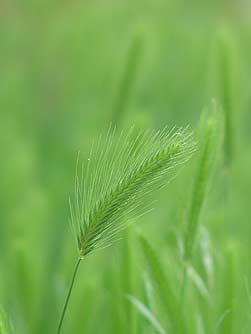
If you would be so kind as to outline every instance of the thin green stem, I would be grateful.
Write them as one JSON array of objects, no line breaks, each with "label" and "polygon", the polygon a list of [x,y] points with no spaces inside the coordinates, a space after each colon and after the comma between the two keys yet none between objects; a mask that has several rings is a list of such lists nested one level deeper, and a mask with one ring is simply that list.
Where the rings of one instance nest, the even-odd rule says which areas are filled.
[{"label": "thin green stem", "polygon": [[184,305],[186,297],[187,283],[187,265],[185,262],[183,270],[182,275],[181,287],[179,297],[178,307],[176,316],[175,327],[177,333],[180,333],[181,327],[180,329],[181,320],[183,317]]},{"label": "thin green stem", "polygon": [[73,274],[70,285],[65,302],[63,308],[60,319],[57,331],[57,334],[60,334],[63,322],[68,305],[71,295],[74,284],[76,278],[80,263],[82,259],[80,258],[79,257],[75,266]]}]

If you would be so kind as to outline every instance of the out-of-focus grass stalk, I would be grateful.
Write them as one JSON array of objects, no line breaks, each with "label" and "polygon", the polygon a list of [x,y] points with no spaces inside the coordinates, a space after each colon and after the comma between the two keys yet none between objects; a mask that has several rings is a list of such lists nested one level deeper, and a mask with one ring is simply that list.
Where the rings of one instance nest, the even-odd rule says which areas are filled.
[{"label": "out-of-focus grass stalk", "polygon": [[[162,266],[159,261],[158,255],[149,243],[144,237],[140,236],[140,240],[142,249],[148,266],[151,279],[154,284],[158,290],[160,296],[161,296],[160,300],[164,307],[169,320],[167,323],[169,327],[167,332],[171,332],[174,328],[177,309],[178,303],[177,297],[173,291],[170,283],[168,277],[164,271]],[[185,331],[183,319],[180,319],[180,328],[185,334]]]},{"label": "out-of-focus grass stalk", "polygon": [[10,324],[5,313],[2,309],[0,305],[0,334],[11,334],[13,332]]},{"label": "out-of-focus grass stalk", "polygon": [[184,240],[184,252],[183,257],[184,263],[179,304],[176,323],[177,323],[177,332],[179,332],[180,327],[179,325],[182,314],[186,296],[188,267],[189,263],[192,259],[194,249],[199,225],[201,212],[205,201],[209,186],[212,173],[213,173],[221,141],[222,130],[221,127],[221,113],[215,101],[213,101],[210,112],[203,112],[200,127],[200,154],[197,169],[195,176],[186,219],[186,230]]},{"label": "out-of-focus grass stalk", "polygon": [[244,280],[245,287],[246,293],[245,292],[247,303],[247,308],[246,306],[247,311],[246,316],[246,320],[243,327],[245,328],[244,333],[246,333],[245,329],[251,328],[251,290],[250,281],[248,277],[248,275]]},{"label": "out-of-focus grass stalk", "polygon": [[210,181],[214,168],[217,156],[221,135],[222,133],[220,125],[220,111],[215,101],[213,103],[210,112],[204,112],[202,116],[200,128],[201,132],[200,134],[201,142],[200,155],[198,163],[197,171],[195,175],[187,217],[187,222],[185,238],[185,242],[184,257],[185,261],[190,261],[193,251],[201,213],[208,189]]},{"label": "out-of-focus grass stalk", "polygon": [[152,328],[153,327],[155,331],[156,329],[156,333],[164,334],[166,333],[164,329],[156,318],[155,316],[147,306],[137,298],[133,296],[129,295],[127,297],[128,301],[134,305],[134,306],[142,316],[149,324]]},{"label": "out-of-focus grass stalk", "polygon": [[130,97],[137,75],[138,68],[141,60],[143,48],[143,40],[141,34],[136,34],[133,38],[128,53],[126,61],[125,69],[118,87],[117,95],[114,103],[112,119],[112,123],[117,126],[120,124],[123,119],[124,115],[130,99]]},{"label": "out-of-focus grass stalk", "polygon": [[29,315],[32,314],[32,308],[34,312],[34,302],[33,298],[34,294],[34,287],[32,283],[30,268],[29,261],[28,257],[24,249],[20,246],[16,255],[15,256],[15,262],[13,266],[13,270],[15,267],[15,272],[19,279],[18,279],[16,288],[16,292],[19,299],[20,307],[22,309],[24,320],[25,318],[27,328],[32,332],[32,328],[36,327],[34,323],[30,320],[29,322]]},{"label": "out-of-focus grass stalk", "polygon": [[[130,244],[132,238],[130,228],[125,231],[124,238],[122,244],[122,264],[123,262],[122,271],[122,275],[121,280],[123,288],[123,292],[128,295],[134,295],[133,264],[133,258],[131,253]],[[126,316],[126,325],[127,333],[136,334],[137,328],[135,307],[126,298],[124,303],[125,307],[124,308]]]},{"label": "out-of-focus grass stalk", "polygon": [[230,167],[233,159],[234,153],[234,114],[236,111],[236,95],[238,94],[235,90],[237,86],[236,64],[234,57],[234,45],[232,35],[227,29],[222,29],[218,34],[217,44],[218,54],[218,62],[219,84],[219,97],[223,107],[224,119],[224,161],[226,167]]},{"label": "out-of-focus grass stalk", "polygon": [[[234,150],[236,138],[234,126],[235,122],[235,113],[240,113],[239,106],[237,102],[238,96],[240,93],[238,89],[239,71],[240,70],[236,61],[236,47],[233,32],[225,27],[223,27],[218,34],[218,55],[219,87],[220,96],[223,107],[224,117],[224,166],[227,167],[227,172],[230,169],[234,158]],[[223,291],[223,300],[220,311],[224,314],[225,312],[229,312],[222,322],[220,329],[220,333],[229,334],[234,333],[234,302],[234,261],[233,250],[228,249],[225,258],[226,258]],[[228,216],[227,204],[228,200],[230,180],[228,172],[225,176],[225,180],[224,188],[225,192],[224,201],[226,216]]]},{"label": "out-of-focus grass stalk", "polygon": [[234,328],[234,324],[235,312],[234,308],[235,288],[235,281],[234,274],[235,270],[234,259],[234,250],[230,248],[226,251],[226,255],[224,258],[226,259],[225,266],[225,271],[223,277],[223,300],[222,305],[221,312],[229,312],[229,314],[227,315],[222,323],[220,333],[226,334],[230,334],[235,333]]}]

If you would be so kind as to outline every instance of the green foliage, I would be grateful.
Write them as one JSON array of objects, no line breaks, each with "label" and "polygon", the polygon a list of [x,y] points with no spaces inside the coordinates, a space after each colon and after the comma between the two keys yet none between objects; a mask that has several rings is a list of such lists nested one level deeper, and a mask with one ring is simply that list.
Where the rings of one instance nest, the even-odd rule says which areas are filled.
[{"label": "green foliage", "polygon": [[123,120],[124,115],[130,99],[130,95],[132,91],[134,82],[136,78],[137,73],[143,50],[143,40],[142,35],[137,34],[133,37],[129,51],[127,57],[126,64],[123,75],[120,82],[119,87],[115,101],[113,113],[112,118],[112,123],[119,126]]},{"label": "green foliage", "polygon": [[234,152],[234,120],[235,108],[237,107],[236,102],[237,96],[236,98],[237,91],[236,93],[237,79],[236,70],[234,60],[234,51],[232,34],[226,30],[222,30],[218,37],[218,54],[219,64],[218,68],[219,72],[220,96],[222,103],[224,115],[224,150],[225,162],[228,167],[232,163]]},{"label": "green foliage", "polygon": [[153,328],[154,329],[159,333],[161,334],[165,334],[165,331],[154,315],[152,313],[141,301],[136,298],[132,296],[128,295],[127,297],[130,302],[134,305],[147,321],[149,321]]},{"label": "green foliage", "polygon": [[[246,277],[245,282],[245,289],[246,289],[245,293],[247,301],[247,307],[246,314],[244,322],[244,326],[243,326],[245,330],[248,330],[250,328],[251,324],[251,290],[250,283]],[[245,331],[244,332],[245,334]]]},{"label": "green foliage", "polygon": [[223,294],[223,298],[221,307],[222,313],[228,312],[229,313],[222,322],[220,332],[228,334],[235,333],[234,325],[235,321],[235,314],[236,310],[235,305],[235,279],[234,275],[235,275],[234,265],[235,267],[233,250],[229,249],[227,251],[226,260],[224,266],[224,271],[225,271],[223,287],[222,286]]},{"label": "green foliage", "polygon": [[197,167],[197,172],[194,178],[193,185],[192,194],[191,194],[187,218],[185,241],[184,257],[185,261],[189,261],[192,255],[200,218],[200,216],[203,206],[208,189],[212,174],[218,157],[222,134],[222,127],[221,114],[218,106],[214,102],[211,109],[209,112],[203,113],[200,128],[200,155]]},{"label": "green foliage", "polygon": [[199,227],[201,213],[206,197],[210,182],[216,163],[221,145],[222,133],[222,128],[221,111],[214,100],[210,109],[202,114],[200,125],[200,141],[199,156],[197,164],[197,170],[193,180],[193,186],[191,195],[189,199],[189,204],[187,213],[185,219],[186,224],[185,227],[184,245],[183,264],[184,265],[181,284],[181,290],[179,302],[179,315],[177,319],[178,330],[180,327],[180,321],[184,316],[184,305],[186,301],[186,295],[188,282],[188,278],[195,284],[198,291],[206,300],[210,300],[210,296],[203,280],[190,264],[192,259]]},{"label": "green foliage", "polygon": [[[251,251],[250,176],[251,164],[250,145],[251,27],[251,1],[167,1],[163,0],[105,1],[2,1],[0,13],[1,69],[0,92],[0,137],[1,159],[0,176],[0,300],[7,314],[1,312],[0,333],[37,334],[54,333],[68,286],[68,280],[76,252],[67,223],[69,214],[67,198],[71,188],[76,150],[81,150],[78,167],[78,196],[71,196],[73,214],[81,211],[83,193],[85,192],[84,221],[88,226],[90,217],[97,229],[95,215],[106,216],[105,221],[122,228],[151,207],[156,208],[133,223],[129,234],[122,232],[123,241],[82,261],[62,333],[129,334],[155,334],[164,330],[168,334],[249,334],[251,326],[251,276],[250,255]],[[100,212],[99,207],[112,207],[105,188],[94,190],[92,184],[100,175],[100,182],[115,191],[119,175],[130,176],[127,168],[109,158],[108,151],[112,153],[121,130],[124,138],[129,135],[125,130],[135,125],[133,142],[143,129],[162,129],[164,124],[182,126],[189,124],[196,134],[201,110],[214,97],[222,107],[222,120],[209,130],[206,122],[213,117],[210,109],[200,126],[197,152],[192,160],[169,187],[157,193],[158,184],[145,197],[143,184],[141,192],[135,191],[135,202],[140,205],[131,213],[126,210],[118,222],[118,211]],[[85,153],[90,151],[90,138],[95,138],[95,153],[91,158],[89,173],[98,169],[97,177],[87,182],[89,193],[81,189],[82,161],[86,162]],[[138,251],[136,229],[144,235],[154,255],[155,262],[149,250]],[[110,130],[111,145],[104,148],[108,138],[98,139],[112,123],[119,130],[116,135]],[[108,164],[100,167],[105,155],[111,166],[118,166],[118,175],[114,170],[110,181]],[[221,139],[206,141],[210,132],[224,139],[222,152],[216,148]],[[78,222],[83,226],[82,213],[74,219],[76,229],[73,236],[81,235]],[[123,196],[116,196],[115,205],[124,212]],[[171,170],[159,180],[166,185],[173,174]],[[119,140],[116,157],[123,161],[119,148],[126,145]],[[185,264],[185,237],[189,230],[186,250],[188,260]],[[212,158],[203,158],[207,146]],[[215,169],[217,149],[221,163]],[[151,198],[158,199],[158,205],[151,205]],[[97,230],[99,240],[95,240],[101,247],[101,236]],[[79,210],[74,204],[79,195]],[[138,27],[143,27],[143,34],[138,33]],[[138,163],[133,161],[133,169]]]},{"label": "green foliage", "polygon": [[[134,243],[133,236],[133,232],[129,227],[123,234],[123,240],[121,244],[121,262],[124,264],[121,267],[121,275],[120,280],[121,287],[124,292],[129,295],[133,295],[135,288],[135,275],[134,264],[135,260],[133,254],[133,249],[129,246]],[[126,320],[124,326],[124,332],[126,333],[137,334],[137,318],[136,311],[133,305],[126,300],[124,300],[123,309],[125,316]]]},{"label": "green foliage", "polygon": [[8,322],[7,317],[5,313],[0,306],[0,334],[9,334],[13,333],[10,326],[9,321]]},{"label": "green foliage", "polygon": [[169,281],[168,277],[164,272],[162,264],[158,261],[158,256],[149,243],[146,239],[141,236],[140,241],[142,247],[143,253],[145,257],[153,283],[156,285],[161,300],[166,310],[166,314],[169,319],[169,328],[174,328],[174,326],[178,308],[177,299]]}]

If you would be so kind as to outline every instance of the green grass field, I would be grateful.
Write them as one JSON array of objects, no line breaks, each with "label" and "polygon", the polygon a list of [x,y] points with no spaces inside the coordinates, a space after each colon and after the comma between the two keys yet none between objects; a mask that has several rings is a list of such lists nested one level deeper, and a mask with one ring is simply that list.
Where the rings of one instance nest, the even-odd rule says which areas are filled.
[{"label": "green grass field", "polygon": [[[247,1],[169,1],[161,0],[11,1],[3,0],[0,5],[0,126],[1,170],[0,187],[0,334],[57,334],[57,328],[78,253],[70,226],[69,196],[73,196],[77,155],[79,150],[85,155],[90,152],[91,144],[112,125],[118,133],[134,126],[135,132],[189,126],[197,143],[197,150],[166,188],[153,192],[154,210],[137,219],[127,214],[126,203],[122,220],[133,222],[121,235],[122,239],[106,249],[95,252],[82,261],[60,333],[104,334],[249,334],[251,330],[251,217],[249,205],[251,193],[251,136],[251,4]],[[163,183],[170,181],[163,176]]]}]

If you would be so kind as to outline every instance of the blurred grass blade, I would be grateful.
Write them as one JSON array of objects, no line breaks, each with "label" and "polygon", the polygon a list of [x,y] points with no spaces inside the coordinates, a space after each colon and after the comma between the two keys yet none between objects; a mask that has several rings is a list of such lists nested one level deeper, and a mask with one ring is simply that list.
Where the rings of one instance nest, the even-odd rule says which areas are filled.
[{"label": "blurred grass blade", "polygon": [[205,226],[202,226],[202,228],[200,232],[201,240],[200,238],[200,243],[201,255],[203,266],[207,276],[207,284],[210,290],[213,286],[214,282],[214,265],[213,250],[209,233]]},{"label": "blurred grass blade", "polygon": [[249,328],[251,328],[251,289],[250,284],[247,277],[246,277],[244,281],[246,291],[247,299],[247,311],[246,322],[244,326],[244,327]]},{"label": "blurred grass blade", "polygon": [[[123,240],[121,244],[122,251],[121,252],[121,262],[124,264],[121,268],[121,274],[120,281],[122,286],[122,290],[129,295],[134,295],[134,273],[135,271],[133,265],[133,260],[134,260],[130,245],[134,243],[134,240],[132,240],[131,230],[129,227],[125,232],[123,236]],[[132,304],[126,301],[122,303],[123,307],[123,312],[125,313],[126,321],[124,327],[126,327],[124,331],[126,333],[137,334],[137,315],[135,309]]]},{"label": "blurred grass blade", "polygon": [[152,326],[157,332],[161,334],[165,334],[166,332],[153,314],[147,306],[146,306],[139,300],[133,296],[129,295],[126,295],[127,298],[136,308],[144,317],[145,319],[149,321]]},{"label": "blurred grass blade", "polygon": [[247,297],[248,304],[249,308],[250,315],[251,317],[251,289],[250,284],[247,277],[246,277],[244,281],[245,285],[245,286]]},{"label": "blurred grass blade", "polygon": [[225,272],[223,276],[223,285],[222,289],[223,297],[223,301],[221,310],[224,311],[224,310],[228,310],[231,312],[231,316],[227,317],[221,327],[221,333],[228,334],[235,334],[234,330],[235,316],[235,307],[234,303],[235,297],[235,279],[234,274],[235,270],[234,255],[234,250],[232,249],[228,249],[226,253],[225,262]]},{"label": "blurred grass blade", "polygon": [[153,249],[147,240],[142,236],[140,236],[140,241],[144,256],[149,269],[149,272],[152,279],[153,284],[157,287],[159,296],[161,301],[166,311],[166,313],[170,321],[172,327],[173,327],[177,308],[177,300],[167,276],[166,275],[161,264],[158,259],[158,255]]},{"label": "blurred grass blade", "polygon": [[209,303],[211,302],[210,294],[205,283],[201,277],[191,265],[188,265],[187,272],[188,272],[188,276],[194,284],[197,289],[203,298]]},{"label": "blurred grass blade", "polygon": [[9,322],[5,313],[1,307],[0,305],[0,334],[9,334],[13,333],[13,331]]},{"label": "blurred grass blade", "polygon": [[235,89],[237,79],[235,73],[236,70],[233,55],[234,48],[232,34],[226,28],[223,30],[221,30],[218,36],[218,50],[219,64],[218,68],[219,72],[220,96],[223,108],[224,118],[224,146],[225,162],[226,166],[230,166],[233,159],[234,151],[234,116],[236,105],[235,101],[236,99],[235,95],[239,93]]},{"label": "blurred grass blade", "polygon": [[219,329],[220,331],[220,333],[225,333],[220,329],[225,320],[226,318],[226,316],[227,318],[230,312],[231,314],[231,311],[229,310],[225,310],[222,314],[217,321],[215,326],[212,332],[212,334],[215,334],[219,333]]},{"label": "blurred grass blade", "polygon": [[115,101],[112,122],[114,125],[119,126],[123,118],[130,99],[130,97],[136,77],[138,69],[142,54],[143,44],[142,35],[138,34],[133,37],[132,41],[127,57],[126,65],[124,71],[124,73],[121,79],[118,90],[116,99]]},{"label": "blurred grass blade", "polygon": [[200,311],[197,311],[196,318],[196,325],[197,331],[196,329],[196,334],[205,334],[205,330],[202,316],[201,315],[199,312]]},{"label": "blurred grass blade", "polygon": [[148,308],[152,308],[154,304],[154,296],[152,283],[149,277],[147,272],[144,272],[143,276],[144,284],[144,298],[145,302],[148,307]]},{"label": "blurred grass blade", "polygon": [[185,250],[184,257],[185,261],[189,261],[192,255],[196,238],[201,213],[208,189],[212,173],[213,173],[217,158],[219,152],[218,152],[221,142],[222,131],[221,126],[222,124],[220,111],[218,106],[214,101],[210,111],[202,113],[201,126],[201,144],[199,149],[200,155],[196,174],[195,176],[187,218],[187,226],[185,238]]},{"label": "blurred grass blade", "polygon": [[183,307],[185,303],[187,286],[187,266],[191,260],[195,246],[198,228],[199,227],[200,217],[203,206],[217,159],[221,144],[222,132],[222,128],[221,113],[218,106],[214,100],[210,108],[210,109],[203,112],[200,123],[200,139],[199,152],[200,152],[197,166],[197,170],[194,178],[190,202],[186,219],[186,227],[184,239],[184,252],[183,257],[184,261],[184,265],[179,302],[179,310],[177,314],[177,326],[179,327],[180,318],[183,317]]}]

